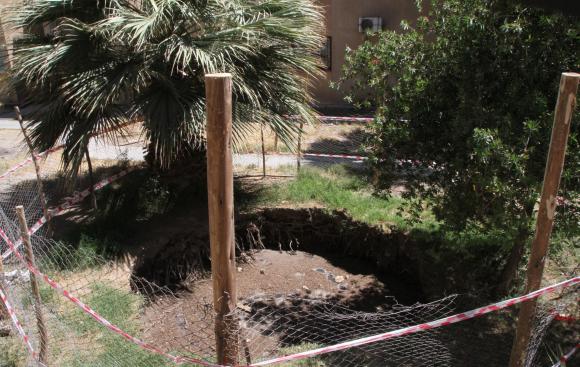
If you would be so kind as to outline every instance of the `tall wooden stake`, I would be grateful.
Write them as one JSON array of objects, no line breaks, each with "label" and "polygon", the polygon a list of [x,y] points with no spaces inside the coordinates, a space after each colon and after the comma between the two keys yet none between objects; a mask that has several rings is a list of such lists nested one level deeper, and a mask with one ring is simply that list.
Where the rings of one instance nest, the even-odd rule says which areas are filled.
[{"label": "tall wooden stake", "polygon": [[[1,255],[0,257],[0,288],[6,295],[6,288],[4,284],[4,277],[5,275],[3,265],[3,260]],[[4,302],[0,301],[0,321],[11,318],[10,317],[5,305]],[[9,325],[4,325],[0,322],[0,338],[3,337],[10,336],[11,332],[11,329]]]},{"label": "tall wooden stake", "polygon": [[266,153],[264,137],[264,128],[263,124],[260,124],[261,134],[261,144],[262,158],[263,178],[267,177],[266,176]]},{"label": "tall wooden stake", "polygon": [[[26,131],[24,124],[22,113],[19,107],[21,103],[21,99],[17,89],[15,89],[16,100],[17,104],[13,107],[26,143],[28,147],[35,169],[37,181],[37,190],[42,207],[44,216],[47,220],[47,235],[51,237],[52,231],[52,225],[50,221],[50,213],[47,206],[48,204],[43,189],[42,180],[40,174],[40,169],[32,143]],[[12,58],[9,52],[6,52],[6,60],[9,67],[12,68]],[[0,31],[1,35],[0,40],[6,41],[5,33],[0,24]],[[36,34],[44,34],[42,29],[41,32]],[[37,33],[40,30],[36,29]]]},{"label": "tall wooden stake", "polygon": [[52,232],[52,225],[50,219],[50,213],[48,209],[48,204],[44,192],[40,170],[40,166],[33,147],[32,142],[27,133],[24,125],[23,116],[20,109],[18,105],[14,106],[14,110],[20,126],[23,135],[26,143],[28,147],[35,169],[37,185],[37,193],[38,193],[42,208],[44,217],[47,219],[47,228],[48,236],[51,236]]},{"label": "tall wooden stake", "polygon": [[[41,307],[41,298],[38,283],[36,276],[33,272],[29,272],[32,291],[34,299],[34,306],[40,338],[40,345],[39,360],[43,365],[48,365],[48,335],[44,318]],[[32,247],[27,223],[23,206],[16,206],[15,210],[18,218],[20,227],[22,240],[25,247],[26,257],[26,261],[32,266],[36,267],[34,255]]]},{"label": "tall wooden stake", "polygon": [[[1,255],[0,256],[0,289],[4,291],[4,278],[5,276],[3,264],[3,259]],[[8,313],[3,303],[1,301],[0,303],[0,320],[8,318]],[[2,334],[1,330],[0,329],[0,334]]]},{"label": "tall wooden stake", "polygon": [[301,167],[301,160],[302,154],[301,150],[302,136],[303,126],[303,122],[300,122],[300,129],[298,137],[297,152],[297,171],[299,174]]},{"label": "tall wooden stake", "polygon": [[238,364],[238,348],[239,338],[238,321],[235,313],[236,307],[235,250],[234,226],[233,178],[231,136],[232,132],[232,79],[231,74],[210,74],[205,76],[207,119],[207,168],[209,223],[214,304],[216,314],[215,327],[217,359],[219,364],[234,366]]},{"label": "tall wooden stake", "polygon": [[[562,172],[564,165],[565,155],[572,117],[576,102],[576,96],[580,79],[580,74],[574,73],[563,73],[561,79],[559,93],[555,111],[554,121],[551,138],[538,214],[536,224],[536,230],[532,245],[527,271],[527,280],[525,294],[535,291],[540,288],[551,233],[557,204],[557,196]],[[536,310],[536,299],[522,303],[519,313],[516,334],[509,363],[509,367],[524,367]]]},{"label": "tall wooden stake", "polygon": [[85,148],[85,156],[87,163],[88,167],[89,179],[89,187],[91,198],[91,203],[94,210],[98,210],[97,199],[94,190],[94,179],[92,163],[90,158],[88,146],[88,142]]}]

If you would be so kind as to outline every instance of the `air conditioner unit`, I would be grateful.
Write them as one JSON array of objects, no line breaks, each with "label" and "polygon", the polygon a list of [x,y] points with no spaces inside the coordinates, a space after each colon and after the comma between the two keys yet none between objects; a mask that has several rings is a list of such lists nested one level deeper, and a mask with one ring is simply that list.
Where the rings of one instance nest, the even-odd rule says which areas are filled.
[{"label": "air conditioner unit", "polygon": [[363,33],[370,32],[377,32],[381,30],[382,30],[382,18],[380,17],[363,17],[359,18],[359,32]]}]

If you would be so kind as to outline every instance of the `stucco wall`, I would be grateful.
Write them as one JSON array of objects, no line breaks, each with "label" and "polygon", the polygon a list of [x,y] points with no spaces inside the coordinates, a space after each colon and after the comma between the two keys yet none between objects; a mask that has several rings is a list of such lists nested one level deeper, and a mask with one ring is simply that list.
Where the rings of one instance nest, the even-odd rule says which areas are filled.
[{"label": "stucco wall", "polygon": [[5,75],[4,71],[9,68],[10,49],[13,39],[19,35],[21,31],[14,30],[11,25],[7,21],[8,9],[21,1],[18,0],[0,0],[0,85],[0,110],[4,104],[15,104],[15,95],[3,85],[2,80]]},{"label": "stucco wall", "polygon": [[[360,17],[372,17],[379,16],[383,18],[383,29],[398,29],[402,19],[414,19],[416,15],[415,0],[318,0],[324,8],[326,13],[326,35],[332,37],[332,70],[324,72],[324,77],[313,81],[313,94],[318,105],[322,107],[344,107],[343,93],[330,88],[330,81],[338,81],[344,61],[344,51],[346,47],[355,48],[363,42],[365,35],[358,32],[358,21]],[[0,34],[0,62],[6,63],[6,44],[11,44],[13,38],[19,34],[5,26],[5,34]],[[6,15],[6,7],[19,2],[21,0],[0,0],[0,22]],[[0,104],[12,102],[14,97],[0,91]],[[3,68],[0,64],[0,73]]]},{"label": "stucco wall", "polygon": [[342,107],[346,105],[341,92],[331,89],[329,85],[331,81],[338,81],[344,61],[345,51],[347,47],[354,49],[360,45],[364,40],[365,35],[358,32],[358,22],[360,17],[383,17],[383,29],[399,30],[402,19],[416,19],[417,13],[414,0],[320,0],[321,5],[325,7],[327,23],[326,25],[327,35],[332,37],[332,70],[325,72],[325,78],[314,81],[313,92],[315,98],[320,107]]}]

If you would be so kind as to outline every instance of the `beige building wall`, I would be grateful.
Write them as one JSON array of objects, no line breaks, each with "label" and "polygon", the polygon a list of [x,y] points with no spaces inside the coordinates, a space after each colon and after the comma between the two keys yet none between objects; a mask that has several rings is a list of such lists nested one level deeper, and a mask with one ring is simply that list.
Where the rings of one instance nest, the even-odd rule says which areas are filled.
[{"label": "beige building wall", "polygon": [[417,16],[417,11],[414,0],[319,0],[326,13],[326,35],[332,37],[332,61],[331,70],[325,72],[325,77],[319,80],[314,81],[313,94],[320,108],[338,108],[347,106],[343,99],[343,93],[330,88],[330,82],[339,80],[345,57],[345,48],[356,49],[364,40],[366,36],[358,31],[359,17],[382,17],[383,29],[399,30],[401,21],[405,19],[414,20]]},{"label": "beige building wall", "polygon": [[[383,29],[399,30],[402,19],[416,19],[416,13],[415,0],[318,0],[324,8],[326,21],[326,36],[332,37],[331,62],[331,70],[325,71],[323,77],[313,82],[313,94],[318,106],[322,108],[342,108],[347,106],[343,98],[343,93],[330,88],[330,82],[339,80],[345,57],[345,49],[349,47],[355,49],[364,41],[365,35],[358,30],[359,17],[382,17]],[[4,71],[8,67],[9,57],[9,46],[14,38],[18,36],[18,32],[11,30],[9,26],[4,25],[7,13],[7,8],[21,1],[19,0],[0,0],[0,25],[4,26],[0,30],[0,84]],[[0,105],[14,102],[14,96],[0,87]]]},{"label": "beige building wall", "polygon": [[0,0],[0,109],[5,105],[10,104],[14,104],[16,101],[15,95],[12,91],[5,87],[5,83],[2,82],[6,77],[5,71],[9,68],[10,62],[11,52],[10,52],[13,39],[19,36],[22,32],[12,29],[11,25],[7,23],[7,19],[9,8],[21,2],[18,0]]}]

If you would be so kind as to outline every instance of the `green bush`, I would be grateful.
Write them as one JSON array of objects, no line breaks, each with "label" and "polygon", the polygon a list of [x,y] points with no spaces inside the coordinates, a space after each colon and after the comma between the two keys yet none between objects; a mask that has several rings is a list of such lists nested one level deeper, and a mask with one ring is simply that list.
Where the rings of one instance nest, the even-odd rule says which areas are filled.
[{"label": "green bush", "polygon": [[[413,26],[404,21],[402,32],[384,31],[347,55],[344,78],[356,80],[349,98],[362,106],[376,108],[375,137],[371,147],[374,154],[372,161],[379,175],[379,187],[388,189],[399,176],[401,169],[400,159],[416,163],[402,163],[409,168],[406,176],[411,213],[421,211],[421,202],[428,200],[437,218],[448,229],[478,228],[482,231],[503,230],[506,237],[514,239],[520,250],[529,239],[534,218],[534,207],[541,187],[561,72],[578,69],[580,50],[580,22],[575,18],[500,0],[432,0],[427,14],[418,18]],[[562,186],[569,205],[558,218],[561,226],[576,227],[579,221],[578,200],[580,152],[580,125],[575,123],[572,128]],[[368,90],[368,95],[360,95],[359,90]]]}]

